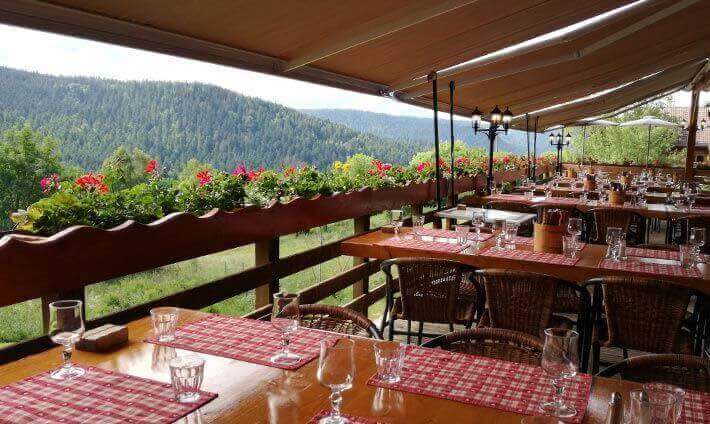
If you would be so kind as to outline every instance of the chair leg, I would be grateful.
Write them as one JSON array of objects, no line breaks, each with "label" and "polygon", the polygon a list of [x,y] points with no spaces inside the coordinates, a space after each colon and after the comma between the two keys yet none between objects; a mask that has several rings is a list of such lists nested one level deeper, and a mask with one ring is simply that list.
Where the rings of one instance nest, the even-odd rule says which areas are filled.
[{"label": "chair leg", "polygon": [[449,326],[450,332],[454,332],[454,325],[453,323],[449,323]]},{"label": "chair leg", "polygon": [[394,330],[395,318],[393,317],[391,317],[389,323],[389,335],[388,337],[389,341],[392,341],[394,336]]},{"label": "chair leg", "polygon": [[412,333],[411,328],[412,324],[411,320],[407,320],[407,344],[411,344],[411,337]]},{"label": "chair leg", "polygon": [[385,327],[387,324],[387,316],[391,307],[390,302],[390,297],[388,293],[385,298],[386,301],[385,308],[383,312],[381,327],[380,328],[382,333],[384,333]]},{"label": "chair leg", "polygon": [[418,345],[421,345],[423,341],[423,321],[421,321],[419,322],[418,333]]},{"label": "chair leg", "polygon": [[628,350],[624,348],[622,350],[622,354],[624,359],[628,359]]},{"label": "chair leg", "polygon": [[600,346],[599,342],[594,342],[592,346],[593,353],[592,354],[592,374],[595,375],[599,372],[600,360]]}]

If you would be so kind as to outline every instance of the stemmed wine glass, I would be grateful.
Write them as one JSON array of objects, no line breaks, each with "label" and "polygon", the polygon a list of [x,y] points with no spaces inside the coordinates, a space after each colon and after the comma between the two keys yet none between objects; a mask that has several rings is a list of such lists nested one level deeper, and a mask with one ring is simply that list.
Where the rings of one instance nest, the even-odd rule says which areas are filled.
[{"label": "stemmed wine glass", "polygon": [[541,366],[550,378],[555,389],[555,394],[552,401],[543,403],[540,407],[546,414],[562,418],[574,417],[578,413],[574,406],[565,404],[563,397],[565,388],[564,379],[570,379],[576,375],[578,368],[578,345],[579,335],[576,331],[559,328],[549,328],[544,331],[545,337]]},{"label": "stemmed wine glass", "polygon": [[320,353],[317,372],[317,377],[320,384],[330,389],[331,393],[330,397],[332,409],[331,413],[319,421],[319,424],[339,424],[346,423],[349,421],[340,415],[340,406],[342,402],[342,392],[351,388],[355,373],[354,350],[354,341],[350,339],[340,339],[335,345],[331,346],[329,341],[323,339],[320,343]]},{"label": "stemmed wine glass", "polygon": [[574,236],[575,243],[577,243],[578,239],[582,232],[582,218],[568,218],[567,230],[569,235]]},{"label": "stemmed wine glass", "polygon": [[403,215],[404,215],[402,210],[391,210],[391,221],[393,228],[394,226],[394,231],[395,235],[398,235],[401,227],[402,227],[403,223]]},{"label": "stemmed wine glass", "polygon": [[483,227],[484,223],[484,215],[481,213],[474,213],[473,216],[472,222],[476,232],[476,236],[475,238],[477,242],[480,242],[481,238],[481,228]]},{"label": "stemmed wine glass", "polygon": [[619,252],[619,248],[618,243],[620,240],[622,232],[622,229],[618,227],[607,227],[606,237],[606,241],[608,245],[608,249],[606,257],[611,259],[618,260]]},{"label": "stemmed wine glass", "polygon": [[270,358],[270,362],[278,364],[289,365],[296,364],[302,357],[290,351],[289,347],[291,334],[298,330],[300,322],[300,314],[299,309],[300,297],[298,294],[278,293],[273,295],[273,306],[271,320],[271,325],[282,333],[282,350]]},{"label": "stemmed wine glass", "polygon": [[62,353],[63,365],[52,373],[51,378],[59,380],[70,380],[81,376],[85,374],[85,370],[72,364],[71,359],[75,343],[79,341],[85,330],[82,311],[82,300],[64,300],[49,303],[49,337],[55,343],[64,347]]}]

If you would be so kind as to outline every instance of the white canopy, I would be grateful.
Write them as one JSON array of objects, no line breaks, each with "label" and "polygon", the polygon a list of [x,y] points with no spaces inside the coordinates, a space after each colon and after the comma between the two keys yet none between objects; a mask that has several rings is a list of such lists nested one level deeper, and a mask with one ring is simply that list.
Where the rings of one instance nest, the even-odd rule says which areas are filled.
[{"label": "white canopy", "polygon": [[678,127],[679,124],[667,121],[651,116],[646,116],[637,120],[625,122],[620,124],[620,126],[646,126],[653,127],[651,126],[670,127]]}]

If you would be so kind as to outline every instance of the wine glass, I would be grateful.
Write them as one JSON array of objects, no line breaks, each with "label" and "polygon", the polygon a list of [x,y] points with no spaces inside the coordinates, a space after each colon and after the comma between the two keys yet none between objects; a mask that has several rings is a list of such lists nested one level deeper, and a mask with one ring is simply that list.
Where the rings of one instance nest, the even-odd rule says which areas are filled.
[{"label": "wine glass", "polygon": [[75,343],[79,341],[85,330],[82,312],[82,300],[63,300],[49,303],[49,337],[55,343],[64,347],[62,352],[63,364],[60,368],[51,373],[51,378],[59,380],[70,380],[81,376],[85,374],[85,370],[72,364],[71,359]]},{"label": "wine glass", "polygon": [[693,254],[696,258],[696,263],[700,263],[702,261],[702,257],[700,254],[702,248],[706,242],[706,229],[702,227],[692,227],[689,232],[689,236],[688,240],[693,250]]},{"label": "wine glass", "polygon": [[582,232],[582,219],[580,218],[569,218],[568,221],[567,228],[568,234],[574,236],[576,241],[581,234]]},{"label": "wine glass", "polygon": [[618,227],[607,227],[606,237],[606,241],[608,245],[607,258],[613,258],[618,254],[614,251],[617,250],[617,245],[622,233],[622,229]]},{"label": "wine glass", "polygon": [[290,335],[298,330],[300,321],[300,315],[299,308],[300,298],[299,294],[279,293],[273,295],[273,306],[271,320],[271,325],[282,333],[282,350],[269,359],[273,363],[284,365],[291,365],[296,363],[301,360],[301,356],[289,351]]},{"label": "wine glass", "polygon": [[341,339],[334,345],[330,347],[330,341],[324,339],[320,343],[320,353],[317,372],[317,377],[320,384],[330,389],[331,393],[330,397],[332,409],[330,414],[319,421],[319,424],[339,424],[349,422],[340,413],[340,408],[342,401],[342,392],[351,388],[355,373],[354,350],[354,341],[350,339]]},{"label": "wine glass", "polygon": [[480,242],[481,238],[481,230],[485,222],[484,215],[481,213],[474,213],[473,216],[472,222],[475,229],[476,234],[475,238],[477,242]]},{"label": "wine glass", "polygon": [[394,229],[395,236],[396,235],[398,235],[401,227],[402,227],[403,223],[403,211],[401,210],[391,210],[391,222]]},{"label": "wine glass", "polygon": [[578,367],[578,345],[579,335],[576,331],[559,328],[549,328],[544,331],[545,337],[541,366],[546,373],[551,379],[552,384],[555,389],[555,394],[552,401],[543,403],[540,407],[542,411],[549,415],[562,418],[574,417],[578,413],[574,406],[565,404],[563,397],[565,388],[564,379],[572,378],[576,375]]}]

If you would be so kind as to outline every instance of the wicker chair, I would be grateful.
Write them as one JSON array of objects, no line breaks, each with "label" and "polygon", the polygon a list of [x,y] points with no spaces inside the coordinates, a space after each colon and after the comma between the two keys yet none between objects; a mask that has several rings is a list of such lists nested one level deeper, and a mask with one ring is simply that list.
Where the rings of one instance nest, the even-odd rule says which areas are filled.
[{"label": "wicker chair", "polygon": [[604,377],[613,377],[618,376],[622,379],[641,383],[658,382],[672,384],[686,389],[710,392],[710,360],[691,355],[669,354],[652,354],[626,359],[607,368],[597,375]]},{"label": "wicker chair", "polygon": [[[580,350],[583,354],[582,365],[585,370],[588,357],[585,352],[590,338],[590,320],[591,304],[589,292],[574,283],[543,274],[529,272],[494,269],[488,269],[475,272],[480,284],[485,288],[486,308],[477,327],[501,328],[521,332],[539,338],[544,338],[544,329],[552,327],[572,328],[576,325],[580,335]],[[577,315],[576,321],[564,316],[554,314],[560,312]]]},{"label": "wicker chair", "polygon": [[[305,304],[299,306],[300,322],[303,327],[318,329],[345,334],[378,339],[383,339],[375,324],[364,315],[348,308],[319,304]],[[284,312],[285,317],[295,315],[295,311],[291,311],[287,308]]]},{"label": "wicker chair", "polygon": [[[481,301],[482,289],[464,277],[475,269],[467,265],[451,261],[426,258],[398,258],[385,261],[380,265],[387,278],[387,294],[382,329],[388,324],[390,341],[397,334],[406,334],[408,344],[413,334],[411,328],[411,321],[420,321],[417,336],[420,345],[424,336],[434,337],[439,335],[423,334],[423,322],[438,323],[447,323],[452,330],[454,324],[462,324],[470,327],[476,318],[477,312],[481,310]],[[406,332],[395,330],[395,320],[407,320],[408,328]],[[392,269],[394,265],[398,269],[398,279],[393,278]]]},{"label": "wicker chair", "polygon": [[[594,220],[594,231],[591,231],[590,242],[597,244],[606,244],[606,232],[608,227],[620,227],[627,235],[627,244],[639,244],[632,242],[634,237],[631,236],[630,231],[634,223],[636,228],[645,228],[645,225],[640,225],[638,221],[643,221],[643,218],[631,211],[619,208],[596,208],[587,212],[592,215]],[[640,239],[646,239],[643,234]]]},{"label": "wicker chair", "polygon": [[543,342],[539,339],[524,333],[504,329],[482,328],[478,328],[454,332],[433,339],[424,345],[431,348],[439,347],[448,351],[471,354],[525,364],[539,366],[541,361],[543,346]]},{"label": "wicker chair", "polygon": [[592,369],[595,374],[599,369],[599,356],[601,347],[623,348],[625,356],[628,349],[654,353],[690,353],[698,348],[693,346],[693,334],[686,327],[691,326],[698,321],[697,313],[689,319],[685,316],[689,306],[695,297],[694,311],[701,311],[703,297],[699,292],[667,282],[650,278],[632,277],[606,277],[590,282],[594,289],[594,327],[592,339],[593,360]]}]

